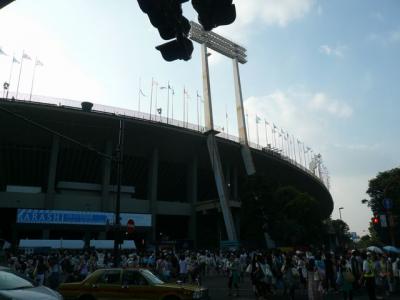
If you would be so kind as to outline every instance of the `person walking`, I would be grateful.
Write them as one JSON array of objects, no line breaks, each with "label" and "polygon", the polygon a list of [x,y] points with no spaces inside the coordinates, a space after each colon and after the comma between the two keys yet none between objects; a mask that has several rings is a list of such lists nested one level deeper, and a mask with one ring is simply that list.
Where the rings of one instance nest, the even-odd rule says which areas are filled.
[{"label": "person walking", "polygon": [[346,260],[343,258],[340,262],[339,268],[337,274],[337,278],[336,282],[338,286],[342,292],[344,300],[352,300],[353,298],[353,284],[355,280],[355,277],[352,271],[348,265]]},{"label": "person walking", "polygon": [[374,260],[372,254],[373,253],[367,252],[367,255],[363,262],[363,278],[365,281],[365,283],[369,299],[370,300],[376,300],[375,281],[375,267]]},{"label": "person walking", "polygon": [[232,290],[234,287],[236,291],[237,292],[232,295],[236,296],[236,298],[239,294],[239,290],[240,272],[240,263],[238,259],[236,258],[234,254],[233,253],[230,257],[227,265],[228,279],[229,296],[231,296],[232,294]]}]

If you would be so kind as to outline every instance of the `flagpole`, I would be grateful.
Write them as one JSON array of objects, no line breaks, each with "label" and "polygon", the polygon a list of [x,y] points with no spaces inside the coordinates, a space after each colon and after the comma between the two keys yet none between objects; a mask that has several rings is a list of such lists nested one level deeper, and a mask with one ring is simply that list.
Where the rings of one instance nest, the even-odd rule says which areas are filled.
[{"label": "flagpole", "polygon": [[[10,70],[9,79],[8,84],[9,82],[9,88],[8,90],[9,90],[11,86],[11,82],[13,69],[15,54],[14,52],[13,54],[12,61]],[[7,99],[8,97],[8,91],[7,92]]]},{"label": "flagpole", "polygon": [[297,163],[296,147],[295,145],[296,145],[294,136],[292,134],[293,149],[294,156],[295,158],[295,162]]},{"label": "flagpole", "polygon": [[187,92],[186,103],[187,103],[186,108],[186,127],[188,127],[189,115],[189,100],[190,98],[188,93]]},{"label": "flagpole", "polygon": [[171,119],[174,120],[174,97],[175,93],[173,88],[171,88],[172,91],[171,96],[172,108],[172,112]]},{"label": "flagpole", "polygon": [[[158,108],[157,107],[158,93],[158,82],[156,82],[155,86],[156,84],[156,88],[155,91],[156,89],[155,101],[155,105],[156,113]],[[157,116],[155,119],[157,120]]]},{"label": "flagpole", "polygon": [[168,80],[167,87],[167,125],[169,122],[169,91],[170,87],[169,82]]},{"label": "flagpole", "polygon": [[139,77],[139,85],[138,100],[138,110],[140,113],[140,104],[141,90],[141,77]]},{"label": "flagpole", "polygon": [[31,101],[32,97],[33,87],[35,76],[37,64],[37,57],[36,57],[34,66],[33,70],[33,74],[32,78],[31,87],[29,101]]},{"label": "flagpole", "polygon": [[258,126],[259,128],[258,123],[258,117],[256,114],[256,126],[257,140],[257,146],[259,146],[259,131]]},{"label": "flagpole", "polygon": [[151,82],[151,86],[150,101],[150,110],[149,108],[150,114],[149,114],[150,116],[150,121],[152,118],[152,104],[153,88],[153,78],[152,78]]},{"label": "flagpole", "polygon": [[186,120],[185,115],[186,117],[185,108],[186,101],[185,103],[186,92],[185,87],[184,85],[183,94],[183,121],[182,119],[184,125],[185,123],[185,118]]},{"label": "flagpole", "polygon": [[198,131],[200,131],[200,125],[199,121],[200,123],[199,107],[199,97],[200,97],[198,93],[198,91],[196,91],[197,99],[197,119]]},{"label": "flagpole", "polygon": [[17,88],[16,95],[16,99],[18,99],[19,88],[20,80],[22,69],[23,62],[24,56],[24,50],[23,52],[20,65],[20,70],[18,79]]},{"label": "flagpole", "polygon": [[228,125],[228,119],[227,106],[225,105],[226,119],[226,130],[227,136],[229,134]]},{"label": "flagpole", "polygon": [[268,148],[268,136],[267,127],[267,123],[265,119],[264,122],[265,127],[266,141],[266,148]]}]

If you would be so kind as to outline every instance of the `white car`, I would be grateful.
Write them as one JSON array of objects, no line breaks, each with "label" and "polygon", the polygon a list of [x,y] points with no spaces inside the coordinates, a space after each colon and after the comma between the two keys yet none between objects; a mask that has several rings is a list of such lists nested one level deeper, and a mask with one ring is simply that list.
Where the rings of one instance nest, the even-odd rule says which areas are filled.
[{"label": "white car", "polygon": [[28,299],[33,300],[62,300],[63,298],[59,293],[48,288],[43,286],[38,286],[32,281],[17,274],[6,268],[0,267],[0,299],[9,300],[7,299],[18,300],[24,300]]}]

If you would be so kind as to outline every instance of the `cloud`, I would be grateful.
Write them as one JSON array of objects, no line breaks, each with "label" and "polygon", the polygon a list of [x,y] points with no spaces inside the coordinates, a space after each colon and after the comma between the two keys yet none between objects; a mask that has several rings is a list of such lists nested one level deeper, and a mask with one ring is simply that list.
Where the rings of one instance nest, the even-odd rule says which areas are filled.
[{"label": "cloud", "polygon": [[384,21],[384,17],[382,13],[378,11],[371,13],[371,18],[377,21],[382,22]]},{"label": "cloud", "polygon": [[344,55],[344,53],[347,48],[347,46],[343,45],[339,45],[335,47],[326,45],[321,45],[319,48],[319,52],[325,54],[329,56],[333,56],[342,58]]},{"label": "cloud", "polygon": [[346,103],[336,100],[329,98],[326,94],[322,93],[316,93],[312,98],[309,103],[310,107],[315,110],[318,111],[326,112],[334,116],[336,116],[342,118],[347,118],[351,116],[353,112],[352,108]]},{"label": "cloud", "polygon": [[236,0],[235,2],[237,14],[237,19],[232,25],[219,27],[214,31],[238,39],[245,39],[251,30],[260,27],[253,26],[257,23],[267,26],[275,26],[284,27],[296,20],[303,18],[312,8],[315,0]]},{"label": "cloud", "polygon": [[265,96],[255,96],[247,98],[245,102],[245,108],[248,115],[250,132],[251,136],[256,137],[256,131],[255,120],[257,116],[290,131],[298,138],[305,139],[306,142],[320,144],[327,140],[326,130],[330,125],[327,115],[334,118],[347,118],[351,116],[353,111],[351,107],[345,102],[336,100],[324,93],[320,92],[312,92],[308,91],[303,88],[296,87],[285,91],[281,90],[277,90]]},{"label": "cloud", "polygon": [[400,42],[400,28],[398,28],[390,31],[379,33],[371,33],[367,36],[367,40],[381,45],[384,46],[388,46],[396,44]]}]

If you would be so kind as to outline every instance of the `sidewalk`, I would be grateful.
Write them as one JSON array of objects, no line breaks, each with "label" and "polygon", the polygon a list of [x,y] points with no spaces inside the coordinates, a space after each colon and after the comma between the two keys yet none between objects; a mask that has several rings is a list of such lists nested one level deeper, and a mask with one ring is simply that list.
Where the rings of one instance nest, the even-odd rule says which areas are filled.
[{"label": "sidewalk", "polygon": [[[245,278],[243,282],[239,285],[239,296],[229,296],[228,282],[226,277],[219,275],[213,275],[215,276],[210,276],[204,279],[203,285],[209,288],[209,294],[212,300],[226,300],[230,299],[245,300],[252,300],[256,299],[254,295],[250,281],[248,277]],[[322,298],[325,300],[343,300],[341,293],[329,293]],[[353,300],[368,300],[368,295],[367,297],[365,290],[360,292],[355,292],[353,296]],[[296,294],[295,300],[308,300],[307,294],[303,291],[297,291]],[[288,296],[278,295],[274,295],[267,299],[270,300],[288,300]],[[398,294],[382,298],[385,300],[400,300],[400,295]]]}]

